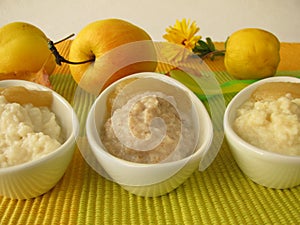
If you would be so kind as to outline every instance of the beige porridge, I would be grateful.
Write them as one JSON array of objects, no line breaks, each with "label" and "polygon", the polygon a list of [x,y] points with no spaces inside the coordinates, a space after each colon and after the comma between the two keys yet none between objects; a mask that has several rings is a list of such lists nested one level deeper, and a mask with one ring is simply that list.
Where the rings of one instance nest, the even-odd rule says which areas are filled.
[{"label": "beige porridge", "polygon": [[[182,118],[176,108],[163,93],[157,92],[144,92],[133,97],[124,105],[111,112],[112,116],[107,119],[101,131],[100,138],[107,151],[119,158],[129,161],[141,163],[155,163],[171,161],[181,159],[191,154],[191,149],[194,149],[196,138],[191,118]],[[108,101],[112,101],[110,98]],[[162,122],[164,126],[160,123]]]}]

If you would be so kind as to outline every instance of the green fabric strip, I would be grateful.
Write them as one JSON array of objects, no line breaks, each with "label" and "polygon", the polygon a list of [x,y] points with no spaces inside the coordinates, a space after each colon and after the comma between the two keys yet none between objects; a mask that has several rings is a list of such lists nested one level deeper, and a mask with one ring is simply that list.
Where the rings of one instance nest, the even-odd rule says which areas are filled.
[{"label": "green fabric strip", "polygon": [[[249,85],[259,80],[260,79],[243,80],[239,80],[231,79],[229,75],[225,71],[217,72],[213,72],[220,84],[219,89],[215,87],[208,88],[206,87],[205,91],[198,85],[201,84],[200,78],[186,73],[183,71],[178,70],[174,70],[169,72],[170,76],[179,81],[185,85],[195,93],[201,100],[205,100],[210,97],[221,94],[225,95],[228,94],[235,94],[237,93]],[[300,71],[278,71],[275,76],[292,76],[300,78]],[[220,77],[225,78],[221,81]],[[221,93],[220,91],[221,88]]]},{"label": "green fabric strip", "polygon": [[300,79],[300,71],[277,71],[275,76],[292,76],[299,77]]}]

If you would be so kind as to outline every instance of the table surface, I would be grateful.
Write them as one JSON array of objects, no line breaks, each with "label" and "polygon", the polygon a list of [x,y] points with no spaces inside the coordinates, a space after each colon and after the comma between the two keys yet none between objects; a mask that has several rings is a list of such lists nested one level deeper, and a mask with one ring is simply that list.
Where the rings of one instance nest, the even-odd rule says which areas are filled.
[{"label": "table surface", "polygon": [[[0,224],[300,224],[300,186],[291,189],[277,190],[264,187],[254,183],[241,172],[231,154],[227,144],[224,139],[218,155],[210,167],[203,172],[196,171],[180,186],[175,190],[163,196],[151,198],[140,197],[129,193],[117,184],[98,175],[85,161],[77,147],[72,161],[65,174],[55,187],[43,195],[33,199],[23,200],[13,200],[0,196]],[[281,43],[281,60],[278,70],[278,75],[300,76],[300,43]],[[53,88],[71,102],[77,86],[72,77],[67,65],[57,66],[51,77]],[[232,80],[225,70],[222,56],[213,61],[206,60],[207,65],[212,69],[220,82]],[[67,41],[56,46],[62,55],[67,56],[71,42]],[[224,96],[227,105],[235,93]],[[218,47],[223,43],[217,43]]]}]

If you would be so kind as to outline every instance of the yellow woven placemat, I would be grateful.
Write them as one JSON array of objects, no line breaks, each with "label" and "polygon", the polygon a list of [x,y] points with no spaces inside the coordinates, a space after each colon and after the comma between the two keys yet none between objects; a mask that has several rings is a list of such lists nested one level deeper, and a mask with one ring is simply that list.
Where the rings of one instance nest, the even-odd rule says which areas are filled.
[{"label": "yellow woven placemat", "polygon": [[[64,176],[54,188],[42,196],[27,200],[12,200],[0,196],[0,224],[119,224],[258,224],[300,224],[300,186],[290,189],[276,190],[263,187],[252,182],[240,171],[231,154],[225,140],[217,157],[210,167],[204,172],[197,171],[182,185],[167,195],[154,198],[145,198],[136,196],[129,193],[116,184],[103,178],[90,168],[81,155],[77,148],[74,157]],[[76,86],[67,66],[57,68],[51,78],[54,89],[71,102]],[[300,44],[282,44],[282,59],[279,72],[297,75],[300,67]],[[229,75],[225,72],[222,58],[214,61],[207,61],[210,67],[215,71],[220,81]],[[66,42],[58,46],[62,55],[67,55],[70,43]],[[226,99],[227,103],[233,95],[228,95]]]}]

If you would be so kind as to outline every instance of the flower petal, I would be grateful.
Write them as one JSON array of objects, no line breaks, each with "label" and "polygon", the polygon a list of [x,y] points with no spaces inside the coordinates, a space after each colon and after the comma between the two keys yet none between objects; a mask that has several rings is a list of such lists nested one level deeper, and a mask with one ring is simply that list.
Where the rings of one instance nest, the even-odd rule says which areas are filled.
[{"label": "flower petal", "polygon": [[184,47],[189,49],[192,50],[195,46],[198,40],[201,39],[201,36],[196,36],[196,33],[200,30],[199,26],[198,28],[195,21],[192,22],[192,24],[190,19],[186,20],[187,19],[183,18],[182,21],[176,20],[175,24],[174,26],[170,26],[166,29],[166,33],[167,34],[163,35],[163,38],[172,43],[183,45],[184,45]]}]

